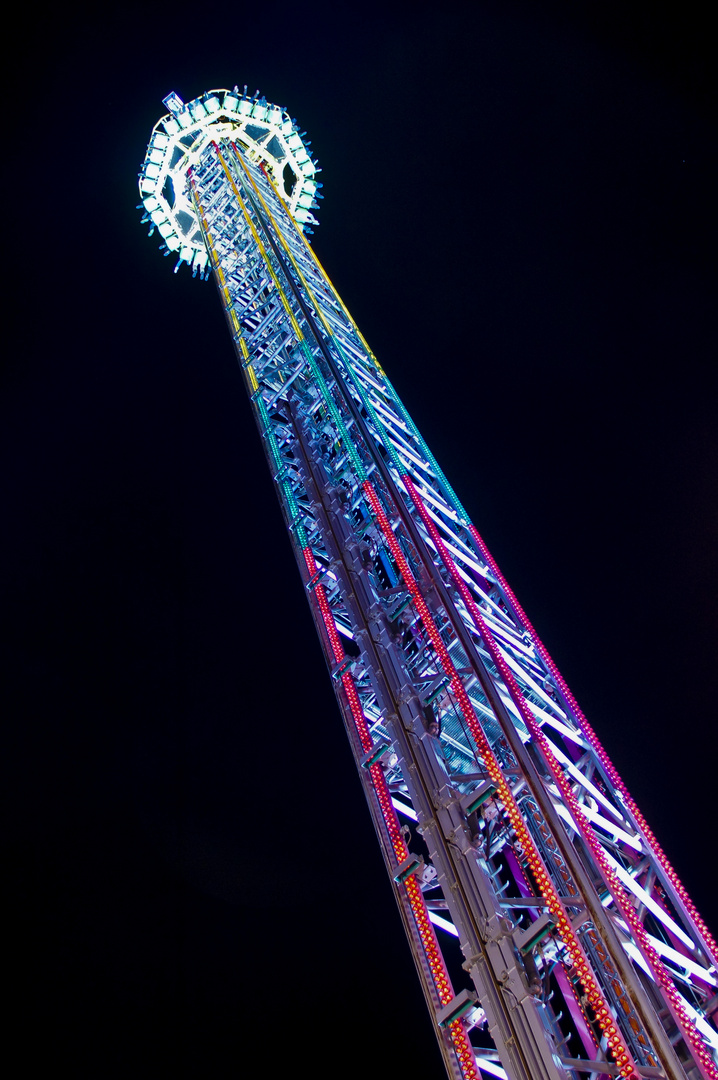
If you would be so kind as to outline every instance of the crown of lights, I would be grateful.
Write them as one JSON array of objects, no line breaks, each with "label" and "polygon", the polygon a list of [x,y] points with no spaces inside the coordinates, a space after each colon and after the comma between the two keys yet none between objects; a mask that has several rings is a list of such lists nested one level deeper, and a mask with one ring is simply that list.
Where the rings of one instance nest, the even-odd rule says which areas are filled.
[{"label": "crown of lights", "polygon": [[177,268],[185,261],[203,276],[208,263],[208,255],[200,226],[189,196],[188,170],[195,165],[208,142],[229,139],[239,144],[252,161],[263,165],[286,203],[289,211],[304,231],[311,232],[310,225],[318,223],[311,210],[318,205],[320,183],[316,182],[317,164],[310,155],[305,133],[300,133],[297,124],[284,109],[267,102],[263,96],[248,98],[245,85],[244,91],[211,90],[187,104],[173,91],[162,101],[169,111],[154,127],[139,178],[139,186],[142,202],[138,208],[145,211],[143,222],[150,222],[150,236],[156,228],[163,240],[161,247],[166,255],[178,252]]}]

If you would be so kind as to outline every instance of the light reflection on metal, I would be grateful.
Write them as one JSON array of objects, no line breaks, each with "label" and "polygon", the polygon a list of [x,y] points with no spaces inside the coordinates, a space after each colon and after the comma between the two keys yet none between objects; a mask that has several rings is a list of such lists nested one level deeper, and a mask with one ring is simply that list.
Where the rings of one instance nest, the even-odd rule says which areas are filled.
[{"label": "light reflection on metal", "polygon": [[[605,1063],[605,1075],[665,1076],[666,1080],[716,1080],[716,944],[472,523],[306,240],[318,196],[317,169],[295,124],[284,110],[235,90],[209,92],[186,104],[174,93],[164,99],[169,112],[154,128],[139,181],[146,221],[163,236],[163,246],[203,277],[214,275],[357,766],[448,1073],[455,1080],[487,1074],[518,1080],[578,1080],[585,1071],[577,1061]],[[482,1005],[469,1016],[463,1009],[469,991]],[[465,959],[456,962],[456,938]]]}]

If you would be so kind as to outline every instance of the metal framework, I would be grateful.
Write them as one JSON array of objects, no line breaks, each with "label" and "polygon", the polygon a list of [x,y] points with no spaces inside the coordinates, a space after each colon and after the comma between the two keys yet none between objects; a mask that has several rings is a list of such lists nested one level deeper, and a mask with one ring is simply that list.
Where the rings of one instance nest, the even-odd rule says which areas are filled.
[{"label": "metal framework", "polygon": [[[520,1080],[596,1077],[718,1078],[718,953],[717,946],[594,732],[305,238],[318,192],[315,166],[294,121],[282,109],[246,95],[215,90],[186,105],[173,93],[152,136],[140,179],[142,206],[167,247],[202,276],[214,275],[294,551],[448,1074],[457,1080],[486,1075]],[[452,938],[458,939],[464,964],[456,962]]]}]

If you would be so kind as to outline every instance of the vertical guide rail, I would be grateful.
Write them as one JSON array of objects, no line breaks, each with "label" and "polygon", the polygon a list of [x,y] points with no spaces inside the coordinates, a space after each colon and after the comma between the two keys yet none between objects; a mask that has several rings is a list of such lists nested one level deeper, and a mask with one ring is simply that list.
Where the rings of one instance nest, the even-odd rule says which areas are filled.
[{"label": "vertical guide rail", "polygon": [[[604,879],[610,887],[621,914],[630,927],[656,981],[664,994],[670,1009],[683,1035],[699,1062],[702,1074],[708,1077],[716,1076],[713,1059],[665,968],[646,934],[588,822],[584,819],[574,793],[525,701],[470,593],[418,494],[410,476],[403,473],[401,480],[433,542],[469,610],[476,629],[486,644],[511,696],[533,738],[541,749],[545,760],[566,804],[573,811],[573,823],[591,851]],[[329,338],[335,337],[286,242],[282,241],[284,249]],[[275,228],[275,235],[281,236],[275,221],[236,150],[235,157],[246,173]],[[565,932],[571,933],[566,923],[565,912],[561,913],[553,899],[554,913]],[[401,463],[390,444],[384,443],[398,473],[402,474]],[[599,1016],[606,1015],[606,1003],[597,997],[594,1006]],[[359,390],[364,406],[371,414],[372,406]],[[367,484],[369,498],[377,499],[371,485]],[[589,996],[600,993],[595,985],[589,992]],[[417,589],[416,605],[423,602]],[[387,533],[389,546],[396,540]],[[460,697],[463,689],[459,682],[457,691]],[[378,499],[372,507],[378,514]],[[397,562],[403,557],[397,547]],[[514,825],[518,833],[521,827],[518,823]]]},{"label": "vertical guide rail", "polygon": [[[660,1062],[668,1080],[717,1080],[710,1027],[695,1008],[697,987],[711,983],[716,946],[592,731],[380,367],[270,181],[235,144],[225,140],[209,145],[188,177],[190,192],[314,617],[431,1012],[445,1063],[454,1080],[478,1078],[484,1053],[462,1018],[471,1001],[457,993],[431,919],[438,903],[452,920],[502,1061],[511,1080],[578,1079],[582,1071],[565,1049],[567,1020],[550,1006],[550,984],[565,998],[570,1016],[585,1015],[583,1046],[595,1038],[593,1069],[626,1077],[653,1076]],[[439,877],[435,887],[420,876],[396,810],[396,793],[418,822]],[[651,982],[629,973],[618,931],[636,952]],[[674,898],[674,913],[647,893],[658,872]],[[629,873],[643,873],[641,859],[654,859],[657,871],[638,894]],[[624,880],[652,909],[647,930],[645,905],[637,912]],[[662,962],[676,957],[686,990],[676,990],[676,973]],[[344,632],[359,644],[360,657],[346,654]],[[387,766],[382,754],[391,744],[399,764]],[[484,799],[496,807],[497,823],[483,813]],[[624,980],[623,999],[613,992],[619,972]],[[598,898],[597,888],[606,888],[611,912]],[[588,814],[584,802],[588,792],[599,808]],[[655,1004],[661,997],[668,1010],[661,1020]],[[562,979],[551,983],[552,966],[560,965]],[[607,845],[604,834],[610,825],[616,837]],[[607,952],[614,966],[596,959]]]}]

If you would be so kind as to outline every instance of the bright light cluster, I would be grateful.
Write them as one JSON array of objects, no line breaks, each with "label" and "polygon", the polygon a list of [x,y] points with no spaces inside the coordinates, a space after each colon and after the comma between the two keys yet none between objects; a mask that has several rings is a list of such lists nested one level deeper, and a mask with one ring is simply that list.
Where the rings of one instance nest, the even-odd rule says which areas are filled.
[{"label": "bright light cluster", "polygon": [[265,168],[299,226],[305,231],[318,222],[311,211],[317,207],[321,185],[316,180],[317,166],[293,119],[284,110],[260,97],[249,98],[235,87],[234,91],[212,90],[186,104],[175,92],[171,93],[162,101],[170,111],[155,124],[139,178],[139,185],[146,222],[161,235],[165,254],[179,253],[178,266],[185,261],[203,276],[208,264],[208,255],[201,227],[190,198],[188,172],[209,142],[229,139],[238,144],[251,160]]}]

